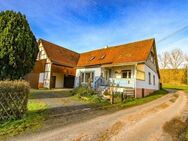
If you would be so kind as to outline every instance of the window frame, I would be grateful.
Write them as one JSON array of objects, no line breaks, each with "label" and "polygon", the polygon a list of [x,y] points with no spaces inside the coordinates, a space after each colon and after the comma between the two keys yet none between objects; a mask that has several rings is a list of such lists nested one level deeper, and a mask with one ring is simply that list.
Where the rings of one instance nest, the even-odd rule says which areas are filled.
[{"label": "window frame", "polygon": [[[94,80],[95,72],[93,71],[86,71],[84,72],[80,72],[81,80],[80,78],[82,84],[83,83],[88,83],[89,78],[91,77],[92,81],[93,84]],[[86,82],[86,74],[89,74],[88,80]]]},{"label": "window frame", "polygon": [[[130,70],[122,70],[122,73],[121,78],[127,79],[131,79],[132,77],[132,71]],[[124,74],[126,74],[125,76],[124,78]]]},{"label": "window frame", "polygon": [[153,84],[151,82],[151,72],[148,72],[148,77],[149,85]]},{"label": "window frame", "polygon": [[156,78],[154,74],[153,76],[153,84],[155,87],[156,83]]}]

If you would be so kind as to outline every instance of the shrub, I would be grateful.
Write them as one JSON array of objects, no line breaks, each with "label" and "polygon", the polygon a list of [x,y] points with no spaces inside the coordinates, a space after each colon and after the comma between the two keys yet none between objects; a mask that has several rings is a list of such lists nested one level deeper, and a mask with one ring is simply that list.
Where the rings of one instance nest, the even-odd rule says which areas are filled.
[{"label": "shrub", "polygon": [[16,80],[18,81],[0,81],[0,121],[8,119],[16,119],[20,118],[24,115],[27,110],[28,96],[30,87],[28,83],[25,81],[21,81]]},{"label": "shrub", "polygon": [[90,88],[86,86],[82,86],[75,88],[72,92],[73,95],[77,95],[78,97],[87,96],[91,96],[97,94],[95,91]]},{"label": "shrub", "polygon": [[104,101],[101,97],[97,95],[93,95],[92,97],[91,95],[90,102],[95,103],[100,103]]},{"label": "shrub", "polygon": [[85,101],[87,101],[93,103],[102,103],[107,101],[105,100],[103,100],[102,97],[99,96],[97,92],[86,86],[82,86],[75,88],[72,92],[72,94],[80,98]]}]

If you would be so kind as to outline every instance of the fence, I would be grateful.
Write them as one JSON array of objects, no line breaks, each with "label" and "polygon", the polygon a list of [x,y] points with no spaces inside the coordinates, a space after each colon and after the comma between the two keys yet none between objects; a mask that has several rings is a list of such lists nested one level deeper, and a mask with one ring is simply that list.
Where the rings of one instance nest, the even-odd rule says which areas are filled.
[{"label": "fence", "polygon": [[0,81],[0,121],[10,119],[16,119],[20,118],[24,115],[27,110],[27,106],[29,89],[29,85],[27,82],[23,81]]}]

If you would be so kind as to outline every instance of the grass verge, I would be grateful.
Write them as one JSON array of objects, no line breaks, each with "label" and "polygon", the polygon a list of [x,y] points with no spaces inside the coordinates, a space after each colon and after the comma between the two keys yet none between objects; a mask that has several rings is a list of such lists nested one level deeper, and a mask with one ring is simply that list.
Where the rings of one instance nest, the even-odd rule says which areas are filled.
[{"label": "grass verge", "polygon": [[31,131],[33,131],[41,127],[43,122],[45,118],[45,116],[44,112],[47,107],[45,103],[37,102],[29,102],[28,105],[28,111],[25,116],[21,119],[15,120],[11,120],[1,123],[0,124],[0,140],[3,139],[8,138],[6,137],[14,136],[28,130]]},{"label": "grass verge", "polygon": [[144,104],[148,102],[152,101],[163,96],[168,93],[165,89],[161,89],[161,90],[156,91],[153,93],[143,98],[133,99],[128,99],[124,101],[121,105],[123,107],[130,107],[138,105]]},{"label": "grass verge", "polygon": [[168,84],[164,84],[164,88],[167,89],[180,90],[184,90],[182,91],[188,92],[188,85],[176,85]]},{"label": "grass verge", "polygon": [[[156,91],[153,93],[143,98],[129,98],[125,100],[122,103],[121,100],[120,95],[116,95],[114,99],[115,103],[116,104],[110,104],[110,101],[105,100],[103,101],[98,101],[94,100],[94,101],[92,100],[91,102],[92,97],[88,97],[86,101],[84,98],[84,101],[91,103],[92,103],[92,107],[96,107],[102,109],[100,108],[105,109],[111,109],[115,108],[116,110],[123,109],[135,106],[144,104],[148,102],[152,101],[161,97],[168,93],[165,89],[161,89],[161,90]],[[81,100],[83,100],[82,98]]]}]

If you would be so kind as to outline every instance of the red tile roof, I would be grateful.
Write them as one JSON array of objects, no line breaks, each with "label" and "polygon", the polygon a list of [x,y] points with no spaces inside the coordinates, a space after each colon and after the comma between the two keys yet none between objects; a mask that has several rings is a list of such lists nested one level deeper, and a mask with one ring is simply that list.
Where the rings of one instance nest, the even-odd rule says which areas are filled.
[{"label": "red tile roof", "polygon": [[49,42],[42,39],[38,40],[42,43],[44,48],[50,60],[55,64],[74,68],[75,67],[82,67],[98,65],[107,64],[115,64],[124,63],[137,62],[141,62],[146,61],[151,50],[151,49],[155,43],[155,39],[149,39],[135,42],[116,46],[100,49],[87,52],[79,54],[75,52],[62,47]]},{"label": "red tile roof", "polygon": [[80,56],[79,60],[77,64],[77,67],[81,67],[97,65],[106,64],[115,64],[133,62],[139,62],[146,61],[146,59],[147,59],[152,47],[153,47],[154,41],[154,39],[149,39],[147,40],[139,41],[127,44],[110,47],[92,51],[80,54]]},{"label": "red tile roof", "polygon": [[39,43],[41,42],[46,52],[48,57],[53,63],[54,64],[63,65],[61,66],[75,67],[77,63],[79,58],[79,54],[75,52],[68,49],[62,47],[58,45],[52,43],[43,39],[39,39]]}]

